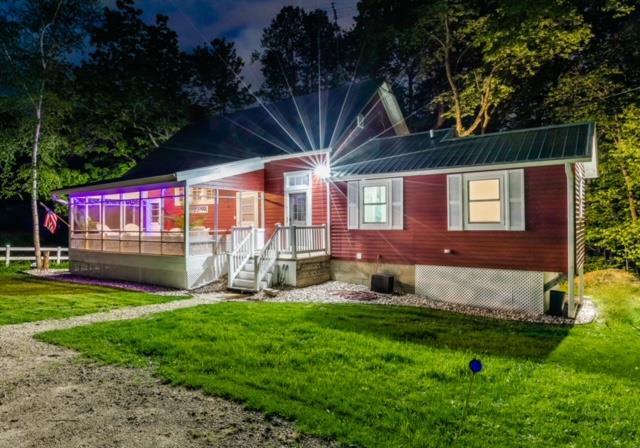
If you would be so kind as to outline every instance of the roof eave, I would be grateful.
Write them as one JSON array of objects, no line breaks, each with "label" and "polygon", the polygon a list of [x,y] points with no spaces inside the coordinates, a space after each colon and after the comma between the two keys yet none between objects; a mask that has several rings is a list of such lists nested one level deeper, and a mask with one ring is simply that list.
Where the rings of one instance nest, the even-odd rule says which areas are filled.
[{"label": "roof eave", "polygon": [[581,157],[557,159],[535,161],[523,162],[515,162],[499,164],[474,165],[470,166],[453,167],[402,171],[378,173],[348,175],[342,176],[334,176],[330,179],[337,182],[346,181],[381,178],[400,177],[406,177],[424,175],[451,174],[457,173],[483,171],[489,171],[521,168],[547,166],[562,165],[569,163],[587,162],[591,161],[591,154],[587,157]]},{"label": "roof eave", "polygon": [[79,193],[117,189],[170,182],[175,182],[178,180],[175,173],[171,174],[134,179],[132,179],[96,184],[81,186],[83,185],[60,189],[52,191],[52,195],[58,195]]}]

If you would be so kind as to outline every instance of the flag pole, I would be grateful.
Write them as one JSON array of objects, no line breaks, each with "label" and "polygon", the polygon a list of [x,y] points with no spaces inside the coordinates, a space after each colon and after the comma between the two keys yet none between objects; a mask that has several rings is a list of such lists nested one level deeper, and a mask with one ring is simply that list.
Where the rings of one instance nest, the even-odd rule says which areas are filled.
[{"label": "flag pole", "polygon": [[56,213],[44,204],[43,202],[39,201],[40,205],[47,211],[50,211],[56,215],[58,219],[66,225],[67,225],[68,228],[70,228],[70,226],[68,222],[66,221]]}]

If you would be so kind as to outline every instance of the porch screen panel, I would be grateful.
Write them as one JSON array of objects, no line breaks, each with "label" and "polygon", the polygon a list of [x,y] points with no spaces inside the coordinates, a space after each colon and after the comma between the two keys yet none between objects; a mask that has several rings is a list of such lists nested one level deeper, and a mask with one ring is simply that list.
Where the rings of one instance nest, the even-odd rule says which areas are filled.
[{"label": "porch screen panel", "polygon": [[[126,253],[138,253],[160,255],[184,255],[184,189],[180,187],[129,192],[123,193],[95,194],[88,196],[75,196],[70,198],[70,216],[72,221],[71,248],[84,250]],[[170,235],[166,237],[166,251],[163,251],[163,237],[166,233]],[[162,209],[165,202],[171,205],[167,211]]]},{"label": "porch screen panel", "polygon": [[185,221],[184,202],[174,200],[180,197],[184,189],[163,189],[162,212],[162,247],[161,249],[163,254],[179,255],[183,255],[184,229]]},{"label": "porch screen panel", "polygon": [[141,252],[147,254],[156,254],[158,255],[162,253],[161,248],[161,193],[158,189],[146,192],[142,192],[141,199],[141,224],[142,228],[141,237]]},{"label": "porch screen panel", "polygon": [[102,246],[101,239],[101,222],[102,218],[101,207],[101,196],[91,196],[87,198],[86,212],[87,214],[87,229],[86,238],[87,236],[86,248],[90,250],[101,250]]},{"label": "porch screen panel", "polygon": [[140,249],[140,193],[134,192],[132,193],[124,193],[122,196],[122,206],[121,211],[122,215],[123,230],[120,234],[120,252],[133,253],[138,253]]},{"label": "porch screen panel", "polygon": [[103,215],[102,234],[103,240],[102,247],[103,251],[114,252],[119,252],[120,248],[120,232],[122,231],[121,212],[122,203],[120,194],[104,195],[103,198]]}]

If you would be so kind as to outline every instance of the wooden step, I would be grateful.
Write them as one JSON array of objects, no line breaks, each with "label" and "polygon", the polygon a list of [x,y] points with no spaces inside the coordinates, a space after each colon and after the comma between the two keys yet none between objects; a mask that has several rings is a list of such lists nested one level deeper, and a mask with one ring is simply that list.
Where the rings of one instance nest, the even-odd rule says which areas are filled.
[{"label": "wooden step", "polygon": [[248,280],[240,278],[236,278],[232,283],[232,287],[237,289],[254,291],[256,289],[255,284],[253,280]]}]

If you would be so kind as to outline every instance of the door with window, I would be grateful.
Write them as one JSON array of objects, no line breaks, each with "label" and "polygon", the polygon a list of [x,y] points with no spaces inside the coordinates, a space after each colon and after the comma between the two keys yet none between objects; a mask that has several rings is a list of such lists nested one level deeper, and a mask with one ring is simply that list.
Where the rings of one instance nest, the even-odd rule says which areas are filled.
[{"label": "door with window", "polygon": [[307,192],[298,192],[296,193],[289,193],[289,225],[296,226],[303,226],[307,225]]},{"label": "door with window", "polygon": [[145,225],[144,230],[150,232],[158,232],[162,230],[161,225],[161,199],[157,198],[158,199],[148,199],[144,201],[145,209],[145,217],[144,221]]},{"label": "door with window", "polygon": [[304,226],[311,225],[311,173],[307,171],[299,172],[285,173],[285,219],[286,225],[293,226]]}]

